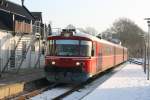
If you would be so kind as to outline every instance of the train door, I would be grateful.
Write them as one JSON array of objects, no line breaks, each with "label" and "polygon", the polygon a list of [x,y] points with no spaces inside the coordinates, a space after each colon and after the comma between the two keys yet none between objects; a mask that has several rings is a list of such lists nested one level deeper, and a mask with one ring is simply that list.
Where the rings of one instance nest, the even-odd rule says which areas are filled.
[{"label": "train door", "polygon": [[92,46],[93,44],[92,49],[92,55],[94,58],[92,61],[92,66],[93,66],[91,70],[93,70],[91,71],[95,73],[96,72],[98,67],[97,64],[97,56],[96,58],[97,52],[97,45],[94,41],[93,43]]},{"label": "train door", "polygon": [[98,55],[97,59],[97,63],[96,66],[97,64],[96,71],[98,72],[102,70],[102,48],[100,44],[97,44],[97,57]]},{"label": "train door", "polygon": [[101,48],[98,55],[98,64],[99,68],[98,71],[102,70],[102,48]]},{"label": "train door", "polygon": [[116,65],[116,47],[114,45],[114,65]]}]

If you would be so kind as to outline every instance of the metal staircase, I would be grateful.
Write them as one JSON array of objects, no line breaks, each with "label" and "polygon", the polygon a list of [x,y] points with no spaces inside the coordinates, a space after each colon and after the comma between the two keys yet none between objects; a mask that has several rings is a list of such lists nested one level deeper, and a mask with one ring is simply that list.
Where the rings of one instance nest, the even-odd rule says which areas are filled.
[{"label": "metal staircase", "polygon": [[18,45],[18,49],[16,51],[17,56],[16,54],[17,57],[15,58],[17,59],[16,64],[16,68],[17,68],[16,72],[20,72],[18,71],[20,70],[23,63],[26,58],[26,57],[29,52],[28,52],[32,44],[34,44],[35,40],[36,40],[35,37],[36,36],[27,36],[29,37],[24,37],[26,38],[22,39],[22,43],[19,47]]},{"label": "metal staircase", "polygon": [[19,39],[14,49],[15,50],[11,50],[10,55],[9,61],[7,63],[4,68],[2,72],[4,72],[9,69],[9,72],[15,73],[19,72],[20,69],[23,63],[26,58],[26,57],[31,46],[34,42],[35,40],[35,36],[31,35],[25,35],[25,34],[20,37],[22,38],[19,38]]},{"label": "metal staircase", "polygon": [[[2,70],[2,72],[3,74],[6,70],[7,68],[8,70],[8,66],[10,62],[14,59],[14,55],[10,55],[10,56]],[[15,44],[14,51],[15,51],[19,44],[23,36],[23,34],[21,34],[18,40],[16,46]],[[11,51],[12,54],[16,52]]]}]

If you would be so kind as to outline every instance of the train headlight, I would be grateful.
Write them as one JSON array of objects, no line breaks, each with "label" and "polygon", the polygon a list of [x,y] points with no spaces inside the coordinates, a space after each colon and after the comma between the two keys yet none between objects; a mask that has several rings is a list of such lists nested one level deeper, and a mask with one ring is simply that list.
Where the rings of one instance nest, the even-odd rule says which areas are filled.
[{"label": "train headlight", "polygon": [[80,62],[76,62],[76,66],[80,66]]},{"label": "train headlight", "polygon": [[55,65],[57,63],[54,61],[52,61],[52,65]]}]

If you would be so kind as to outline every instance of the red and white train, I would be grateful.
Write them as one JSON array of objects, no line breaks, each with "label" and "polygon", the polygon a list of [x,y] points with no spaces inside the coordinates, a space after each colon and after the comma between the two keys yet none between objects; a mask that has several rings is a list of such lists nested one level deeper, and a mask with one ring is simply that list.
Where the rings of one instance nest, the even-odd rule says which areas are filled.
[{"label": "red and white train", "polygon": [[96,37],[92,36],[91,35],[79,32],[76,32],[72,30],[62,30],[61,35],[53,36],[49,36],[47,40],[47,53],[45,59],[45,65],[44,69],[45,69],[46,78],[51,82],[73,83],[78,83],[86,81],[86,80],[95,75],[110,68],[114,67],[114,66],[124,62],[127,61],[127,48],[121,46]]}]

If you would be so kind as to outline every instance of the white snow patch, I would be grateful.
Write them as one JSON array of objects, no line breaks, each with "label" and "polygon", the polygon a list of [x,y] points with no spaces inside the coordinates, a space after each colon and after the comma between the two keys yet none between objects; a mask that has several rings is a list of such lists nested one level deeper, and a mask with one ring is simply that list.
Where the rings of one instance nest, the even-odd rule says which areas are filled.
[{"label": "white snow patch", "polygon": [[51,100],[56,97],[68,91],[69,89],[70,91],[70,87],[64,88],[60,87],[62,88],[58,88],[47,91],[32,98],[30,99],[33,100]]},{"label": "white snow patch", "polygon": [[118,72],[109,79],[106,81],[91,93],[82,100],[150,100],[150,92],[149,94],[150,88],[150,81],[146,79],[146,74],[144,74],[143,69],[140,65],[131,64],[127,64],[122,70]]}]

